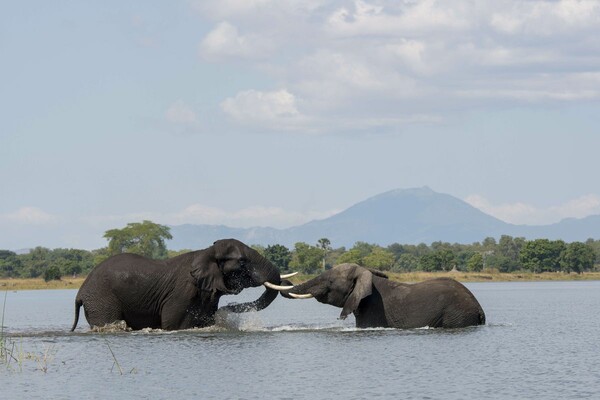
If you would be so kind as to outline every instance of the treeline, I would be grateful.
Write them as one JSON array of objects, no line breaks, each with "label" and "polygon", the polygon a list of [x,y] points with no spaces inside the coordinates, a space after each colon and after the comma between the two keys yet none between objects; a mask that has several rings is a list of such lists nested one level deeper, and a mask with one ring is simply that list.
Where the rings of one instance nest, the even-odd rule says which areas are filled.
[{"label": "treeline", "polygon": [[292,250],[280,245],[255,248],[282,270],[299,271],[310,274],[343,263],[349,262],[385,271],[399,272],[422,271],[481,271],[485,270],[503,272],[530,271],[535,273],[550,272],[575,272],[579,273],[593,270],[600,265],[600,240],[588,239],[585,243],[577,242],[567,243],[561,240],[536,239],[530,240],[503,235],[497,240],[491,237],[469,245],[443,242],[435,242],[431,244],[408,245],[395,243],[386,247],[359,241],[350,249],[331,247],[328,239],[321,239],[317,244],[297,243]]},{"label": "treeline", "polygon": [[[292,249],[282,245],[252,246],[283,271],[298,271],[311,274],[330,268],[334,265],[349,262],[385,271],[399,272],[418,271],[448,271],[454,269],[462,271],[480,271],[484,270],[510,272],[525,270],[537,273],[546,272],[584,272],[600,268],[600,240],[588,239],[585,243],[543,239],[530,240],[503,235],[497,240],[491,237],[472,244],[453,244],[445,242],[413,245],[395,243],[386,247],[359,241],[348,250],[344,247],[334,248],[328,238],[322,238],[313,245],[302,242],[296,243]],[[130,252],[156,259],[165,259],[189,250],[171,251],[166,248],[165,240],[171,239],[169,228],[149,221],[128,224],[124,229],[113,229],[106,232],[104,236],[109,242],[107,247],[91,251],[75,249],[52,249],[37,247],[23,255],[7,250],[0,250],[0,277],[42,278],[46,280],[59,279],[63,276],[86,275],[95,266],[110,256],[124,252]]]}]

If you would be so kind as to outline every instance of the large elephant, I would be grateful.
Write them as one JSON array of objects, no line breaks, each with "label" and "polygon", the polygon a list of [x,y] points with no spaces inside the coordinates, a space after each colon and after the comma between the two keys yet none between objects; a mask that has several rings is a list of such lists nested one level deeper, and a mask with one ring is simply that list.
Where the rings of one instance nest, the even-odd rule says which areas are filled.
[{"label": "large elephant", "polygon": [[282,296],[290,298],[307,298],[314,297],[317,301],[342,308],[340,318],[344,319],[351,313],[355,314],[357,328],[375,327],[408,328],[430,327],[457,328],[485,324],[485,314],[479,303],[470,291],[460,283],[450,278],[437,278],[414,284],[401,283],[390,281],[385,274],[353,264],[341,264],[304,283],[295,286],[291,289],[282,291]]},{"label": "large elephant", "polygon": [[280,287],[281,277],[277,268],[253,249],[234,239],[218,240],[208,248],[183,254],[164,261],[151,260],[135,254],[120,254],[109,258],[92,270],[78,291],[75,302],[75,319],[71,332],[77,327],[80,307],[83,305],[86,318],[90,325],[98,327],[123,319],[131,329],[154,328],[173,330],[214,325],[214,315],[217,310],[220,297],[227,294],[237,294],[244,288],[266,285],[267,289],[256,301],[228,307],[230,311],[239,312],[264,309],[276,298],[279,290],[292,287]]}]

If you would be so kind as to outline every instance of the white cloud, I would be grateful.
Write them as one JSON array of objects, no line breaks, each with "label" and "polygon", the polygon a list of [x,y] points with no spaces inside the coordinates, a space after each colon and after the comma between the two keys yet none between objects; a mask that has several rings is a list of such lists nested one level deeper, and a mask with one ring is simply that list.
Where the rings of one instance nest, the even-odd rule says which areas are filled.
[{"label": "white cloud", "polygon": [[552,36],[586,29],[592,27],[600,22],[600,3],[595,0],[563,0],[559,1],[506,2],[503,2],[507,6],[494,12],[491,18],[490,25],[500,32],[512,35],[533,34],[533,35]]},{"label": "white cloud", "polygon": [[236,27],[228,22],[221,22],[210,32],[206,36],[202,41],[200,45],[200,52],[201,56],[207,59],[215,60],[226,58],[261,58],[267,55],[274,46],[272,42],[272,37],[258,34],[241,35]]},{"label": "white cloud", "polygon": [[251,90],[239,92],[235,97],[227,98],[220,104],[223,111],[239,123],[250,124],[277,129],[296,129],[300,127],[305,120],[297,108],[295,95],[284,89],[276,91],[266,92]]},{"label": "white cloud", "polygon": [[521,106],[587,102],[600,100],[600,40],[600,1],[531,1],[503,0],[488,2],[425,0],[421,1],[359,0],[349,3],[345,1],[257,0],[246,1],[238,0],[212,1],[193,2],[196,10],[215,25],[199,44],[203,58],[219,62],[231,62],[242,71],[253,70],[274,86],[286,89],[272,92],[246,86],[249,90],[233,92],[221,103],[221,110],[237,121],[274,129],[294,129],[304,132],[339,132],[346,126],[372,126],[372,120],[388,124],[387,129],[392,130],[426,115],[425,121],[442,119],[443,115],[472,110],[473,106],[492,108],[499,104]]},{"label": "white cloud", "polygon": [[27,206],[26,207],[22,207],[12,213],[0,214],[0,221],[4,221],[12,223],[32,225],[39,225],[55,223],[60,219],[56,216],[48,213],[39,208]]},{"label": "white cloud", "polygon": [[574,199],[563,204],[544,208],[537,207],[533,205],[520,202],[499,204],[494,204],[482,196],[474,194],[467,197],[465,201],[480,210],[506,222],[517,224],[538,225],[555,223],[565,218],[581,218],[592,215],[600,214],[600,196],[590,194]]},{"label": "white cloud", "polygon": [[265,206],[252,206],[236,210],[230,210],[199,204],[192,204],[179,211],[164,213],[148,212],[120,215],[91,216],[82,218],[83,222],[98,229],[106,229],[135,221],[150,220],[158,223],[171,225],[192,224],[224,225],[244,228],[260,226],[266,226],[278,228],[284,228],[301,224],[317,219],[323,219],[340,212],[340,210],[318,211],[313,210],[305,211],[290,211],[279,207]]},{"label": "white cloud", "polygon": [[437,31],[446,30],[459,30],[466,29],[469,25],[468,19],[459,3],[438,2],[431,0],[427,0],[415,2],[387,2],[385,7],[359,0],[354,2],[354,8],[341,7],[334,11],[328,19],[328,27],[334,35],[349,36],[380,35],[403,35],[419,33],[433,30]]},{"label": "white cloud", "polygon": [[181,100],[178,100],[170,106],[167,110],[165,114],[166,119],[170,122],[175,124],[190,125],[194,125],[198,122],[196,113],[193,111],[191,107]]}]

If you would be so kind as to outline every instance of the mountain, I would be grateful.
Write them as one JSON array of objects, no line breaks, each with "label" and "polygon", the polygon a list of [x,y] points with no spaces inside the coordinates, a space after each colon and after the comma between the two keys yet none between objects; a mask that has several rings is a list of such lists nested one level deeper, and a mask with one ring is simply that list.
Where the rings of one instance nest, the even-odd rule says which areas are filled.
[{"label": "mountain", "polygon": [[454,243],[471,243],[482,240],[486,237],[498,237],[503,234],[525,237],[529,239],[539,238],[560,239],[567,241],[583,241],[590,237],[600,238],[600,215],[579,219],[566,219],[556,224],[541,226],[533,226],[509,224],[482,212],[462,200],[447,194],[438,193],[427,187],[419,188],[393,190],[373,197],[354,205],[340,213],[326,219],[312,221],[302,225],[285,229],[277,229],[265,227],[245,228],[236,228],[212,225],[181,225],[170,227],[173,238],[168,247],[175,249],[195,249],[207,247],[217,239],[232,237],[249,244],[269,245],[279,243],[291,248],[297,242],[316,243],[319,238],[328,238],[334,247],[350,247],[358,241],[387,245],[395,242],[405,244],[431,243],[435,241],[444,241]]}]

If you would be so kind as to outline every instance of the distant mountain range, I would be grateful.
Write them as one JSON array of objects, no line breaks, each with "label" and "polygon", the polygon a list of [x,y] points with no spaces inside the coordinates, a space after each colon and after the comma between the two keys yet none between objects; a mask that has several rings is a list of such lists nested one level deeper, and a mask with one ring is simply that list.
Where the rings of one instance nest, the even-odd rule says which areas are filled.
[{"label": "distant mountain range", "polygon": [[262,245],[281,244],[291,248],[297,242],[305,242],[313,245],[321,238],[328,238],[334,247],[351,247],[357,240],[384,246],[394,243],[408,244],[429,243],[437,241],[466,244],[481,241],[488,236],[498,238],[503,234],[530,239],[540,238],[561,239],[568,242],[577,241],[584,241],[589,238],[600,238],[600,215],[591,216],[581,219],[568,218],[552,225],[534,226],[509,224],[482,212],[462,200],[447,194],[438,193],[427,187],[422,188],[393,190],[373,197],[352,206],[344,211],[326,219],[312,221],[302,225],[284,229],[278,229],[265,227],[247,228],[235,228],[213,225],[180,225],[170,227],[174,239],[167,244],[172,249],[194,249],[207,247],[220,238],[236,238],[248,244],[258,244]]}]

